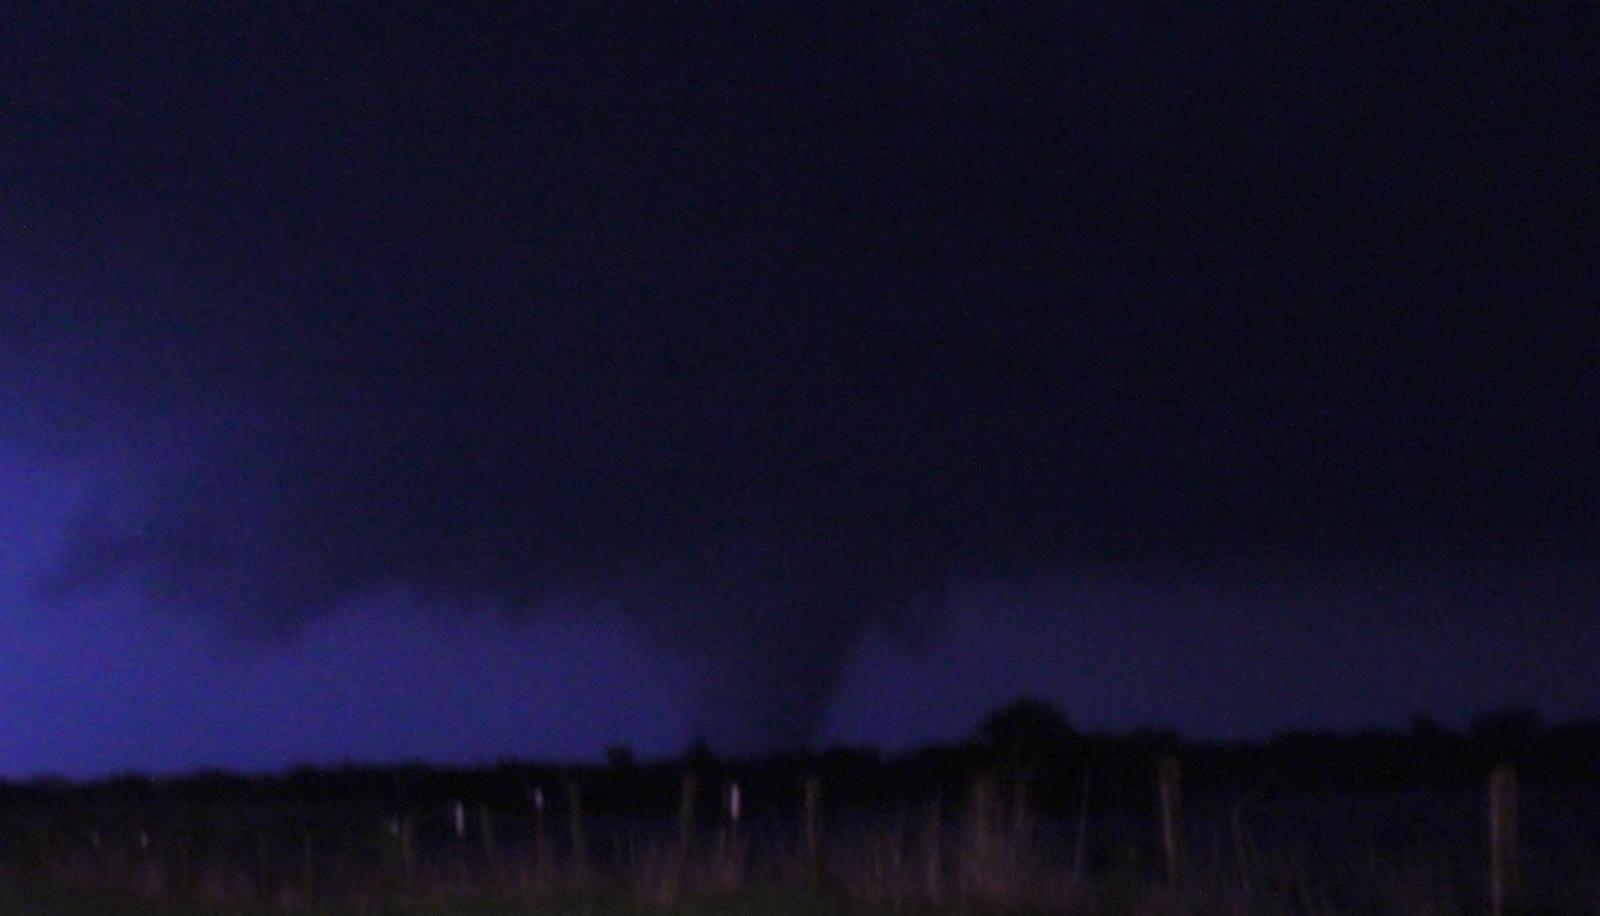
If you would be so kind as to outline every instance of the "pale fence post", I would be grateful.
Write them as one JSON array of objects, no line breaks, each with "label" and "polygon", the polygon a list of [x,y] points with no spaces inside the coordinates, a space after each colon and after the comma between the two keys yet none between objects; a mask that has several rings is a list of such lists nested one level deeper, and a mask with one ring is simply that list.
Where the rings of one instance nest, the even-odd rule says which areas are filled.
[{"label": "pale fence post", "polygon": [[1158,770],[1159,808],[1159,823],[1168,883],[1177,883],[1182,872],[1183,860],[1183,839],[1181,785],[1181,771],[1176,757],[1169,755],[1161,759]]},{"label": "pale fence post", "polygon": [[534,871],[536,879],[541,885],[548,881],[551,869],[549,845],[545,822],[545,799],[542,786],[536,786],[531,793],[534,823]]},{"label": "pale fence post", "polygon": [[736,887],[742,880],[743,861],[740,825],[743,802],[741,788],[736,780],[729,784],[725,797],[727,822],[725,859],[726,881]]},{"label": "pale fence post", "polygon": [[1500,765],[1490,772],[1488,791],[1490,858],[1489,890],[1492,916],[1505,916],[1515,910],[1517,889],[1518,817],[1518,785],[1515,769],[1509,765]]},{"label": "pale fence post", "polygon": [[450,809],[452,832],[454,839],[453,850],[455,862],[456,878],[459,885],[466,886],[468,879],[468,869],[466,845],[466,812],[463,800],[456,799],[451,802]]}]

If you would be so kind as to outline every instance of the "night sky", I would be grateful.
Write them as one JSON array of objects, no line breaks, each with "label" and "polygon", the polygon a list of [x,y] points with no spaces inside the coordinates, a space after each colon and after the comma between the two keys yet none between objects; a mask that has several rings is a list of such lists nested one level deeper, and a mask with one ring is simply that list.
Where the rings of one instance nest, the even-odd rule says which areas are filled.
[{"label": "night sky", "polygon": [[677,753],[698,735],[725,752],[862,741],[894,748],[966,735],[986,710],[1025,692],[1051,700],[1085,729],[1166,725],[1198,737],[1258,737],[1286,728],[1401,726],[1420,712],[1452,725],[1500,704],[1529,704],[1552,720],[1600,715],[1600,235],[1596,6],[1359,2],[1309,8],[1124,10],[1124,4],[450,5],[429,13],[385,5],[143,4],[124,12],[0,12],[0,776],[387,759],[593,758],[623,742],[644,756]]}]

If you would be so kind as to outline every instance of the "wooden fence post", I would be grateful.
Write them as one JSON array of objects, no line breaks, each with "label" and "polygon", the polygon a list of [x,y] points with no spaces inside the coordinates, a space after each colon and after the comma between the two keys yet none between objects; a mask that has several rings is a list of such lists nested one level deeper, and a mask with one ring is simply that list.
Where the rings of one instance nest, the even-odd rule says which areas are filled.
[{"label": "wooden fence post", "polygon": [[486,867],[493,878],[498,881],[500,875],[499,852],[494,829],[493,816],[488,803],[480,803],[478,810],[478,816],[480,831],[480,840]]},{"label": "wooden fence post", "polygon": [[1078,814],[1074,841],[1073,862],[1073,885],[1081,885],[1084,879],[1087,862],[1087,828],[1090,781],[1088,766],[1085,763],[1081,783]]},{"label": "wooden fence post", "polygon": [[935,797],[927,803],[924,820],[922,848],[927,898],[936,905],[942,903],[944,898],[943,823],[942,799]]},{"label": "wooden fence post", "polygon": [[1490,857],[1490,905],[1492,916],[1505,916],[1515,910],[1517,885],[1518,821],[1518,784],[1514,768],[1508,765],[1494,767],[1490,775],[1488,789]]},{"label": "wooden fence post", "polygon": [[1182,872],[1183,862],[1183,838],[1181,784],[1181,772],[1177,758],[1169,754],[1160,761],[1158,773],[1159,797],[1159,822],[1168,883],[1177,883]]},{"label": "wooden fence post", "polygon": [[807,776],[804,782],[803,793],[803,830],[804,858],[808,879],[814,884],[820,880],[823,868],[822,857],[821,788],[819,779],[815,776]]},{"label": "wooden fence post", "polygon": [[302,877],[303,891],[308,897],[314,894],[317,874],[315,845],[312,832],[309,828],[304,831],[302,855]]},{"label": "wooden fence post", "polygon": [[576,776],[569,778],[566,787],[569,835],[572,859],[571,865],[574,880],[583,881],[587,874],[587,843],[579,783]]},{"label": "wooden fence post", "polygon": [[408,815],[402,818],[400,826],[400,834],[402,861],[405,879],[409,883],[414,877],[417,854],[417,823],[414,816]]},{"label": "wooden fence post", "polygon": [[997,778],[993,771],[982,771],[974,777],[971,784],[968,813],[959,858],[959,891],[964,894],[991,897],[1003,891],[1003,873],[999,857],[1003,826]]},{"label": "wooden fence post", "polygon": [[256,830],[255,841],[256,878],[259,887],[266,887],[271,870],[266,833],[261,830]]},{"label": "wooden fence post", "polygon": [[1253,878],[1255,857],[1252,853],[1248,834],[1243,824],[1240,809],[1236,806],[1230,809],[1229,818],[1230,831],[1235,860],[1237,865],[1240,887],[1247,898],[1254,894],[1254,882]]},{"label": "wooden fence post", "polygon": [[980,868],[988,868],[995,836],[998,818],[997,782],[993,772],[985,772],[978,775],[973,782],[971,802],[971,843]]},{"label": "wooden fence post", "polygon": [[698,795],[698,777],[693,773],[685,773],[680,780],[680,798],[678,817],[678,833],[677,868],[679,880],[687,880],[695,850],[696,838]]}]

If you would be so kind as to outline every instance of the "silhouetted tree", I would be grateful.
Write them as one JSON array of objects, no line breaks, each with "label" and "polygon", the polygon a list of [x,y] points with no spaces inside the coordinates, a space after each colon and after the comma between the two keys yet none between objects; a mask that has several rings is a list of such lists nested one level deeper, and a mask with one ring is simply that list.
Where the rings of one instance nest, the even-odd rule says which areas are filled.
[{"label": "silhouetted tree", "polygon": [[616,770],[626,771],[636,769],[637,763],[635,755],[630,746],[624,744],[607,746],[606,755],[609,766]]},{"label": "silhouetted tree", "polygon": [[996,761],[1004,772],[1014,780],[1031,780],[1037,778],[1043,771],[1059,769],[1077,747],[1080,739],[1063,713],[1053,705],[1039,699],[1023,697],[989,714],[979,725],[979,734],[994,754]]},{"label": "silhouetted tree", "polygon": [[1543,729],[1543,719],[1537,711],[1523,706],[1506,706],[1487,711],[1477,716],[1472,720],[1469,731],[1472,737],[1490,740],[1524,740],[1537,736]]},{"label": "silhouetted tree", "polygon": [[715,770],[718,762],[716,756],[711,750],[705,738],[696,736],[686,754],[685,763],[688,771],[704,778]]},{"label": "silhouetted tree", "polygon": [[1436,720],[1425,714],[1419,712],[1412,717],[1409,728],[1409,737],[1415,740],[1428,741],[1436,741],[1444,736],[1444,730]]},{"label": "silhouetted tree", "polygon": [[1519,753],[1539,738],[1544,731],[1544,723],[1539,713],[1533,709],[1521,706],[1506,706],[1483,713],[1474,718],[1469,727],[1469,737],[1492,756],[1502,758]]}]

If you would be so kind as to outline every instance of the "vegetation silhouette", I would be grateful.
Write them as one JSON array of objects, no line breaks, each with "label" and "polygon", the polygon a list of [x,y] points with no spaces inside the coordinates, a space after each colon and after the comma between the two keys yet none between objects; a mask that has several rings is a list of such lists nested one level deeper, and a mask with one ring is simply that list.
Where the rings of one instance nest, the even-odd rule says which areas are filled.
[{"label": "vegetation silhouette", "polygon": [[[1179,756],[1193,785],[1257,797],[1477,785],[1491,765],[1512,762],[1531,780],[1562,784],[1600,785],[1600,719],[1546,725],[1535,711],[1521,706],[1488,710],[1459,732],[1420,716],[1403,729],[1290,731],[1264,741],[1194,741],[1168,730],[1078,732],[1060,709],[1038,698],[1022,697],[986,715],[970,739],[887,754],[872,746],[840,747],[725,758],[698,738],[679,758],[639,759],[624,745],[611,746],[604,761],[578,764],[509,760],[473,767],[441,767],[423,762],[296,767],[281,773],[233,773],[212,769],[161,777],[132,773],[79,782],[50,777],[0,782],[0,802],[10,807],[71,799],[106,802],[198,801],[368,805],[392,811],[466,798],[506,811],[522,811],[536,788],[551,798],[570,777],[580,779],[588,808],[598,814],[668,817],[675,809],[680,778],[688,771],[710,788],[737,780],[751,806],[792,813],[801,802],[802,780],[813,776],[826,785],[831,806],[874,810],[963,791],[979,773],[992,772],[1009,783],[1030,786],[1040,812],[1069,817],[1087,768],[1093,774],[1097,806],[1147,806],[1154,763],[1165,754]],[[701,793],[706,805],[717,805],[717,791]]]}]

